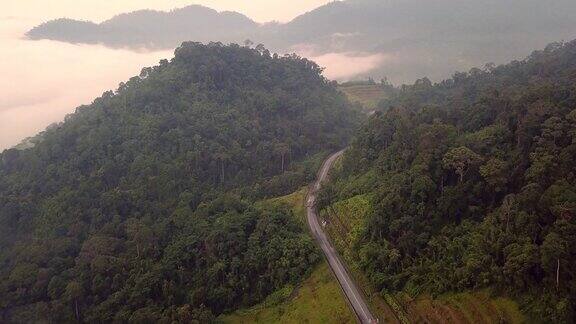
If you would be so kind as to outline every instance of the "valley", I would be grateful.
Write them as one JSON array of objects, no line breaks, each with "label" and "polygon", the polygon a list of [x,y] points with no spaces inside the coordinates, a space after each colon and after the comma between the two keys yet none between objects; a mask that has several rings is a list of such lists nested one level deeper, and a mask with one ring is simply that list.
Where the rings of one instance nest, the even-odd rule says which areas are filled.
[{"label": "valley", "polygon": [[[165,10],[168,4],[145,0],[151,9],[126,12],[136,5],[124,3],[69,2],[54,1],[54,12],[43,4],[15,4],[0,21],[29,30],[25,36],[3,31],[0,36],[9,40],[0,100],[0,183],[0,323],[160,323],[376,323],[411,324],[574,323],[576,313],[576,41],[553,41],[575,38],[576,6],[573,0],[504,0],[500,1],[346,0],[329,2],[295,17],[288,15],[286,3],[257,1],[226,5],[219,0]],[[271,7],[286,21],[260,22],[233,10],[239,6],[264,14]],[[102,92],[100,87],[121,76],[119,85]],[[57,18],[68,13],[78,13],[78,18]],[[159,53],[168,58],[148,64]]]}]

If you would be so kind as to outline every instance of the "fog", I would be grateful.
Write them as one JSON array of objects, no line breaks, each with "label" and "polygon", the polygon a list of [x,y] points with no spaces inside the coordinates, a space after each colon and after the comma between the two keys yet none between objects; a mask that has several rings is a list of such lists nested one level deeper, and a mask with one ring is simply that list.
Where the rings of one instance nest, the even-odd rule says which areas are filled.
[{"label": "fog", "polygon": [[[89,103],[106,90],[115,89],[118,83],[138,74],[142,67],[156,64],[160,59],[172,57],[172,50],[157,51],[149,53],[110,49],[99,45],[73,45],[61,42],[49,41],[30,41],[22,39],[25,32],[42,22],[64,16],[100,21],[116,14],[146,8],[168,10],[178,6],[190,5],[190,0],[151,0],[143,1],[121,0],[114,1],[68,0],[49,1],[41,0],[3,0],[0,15],[0,115],[0,151],[15,145],[25,138],[36,134],[52,123],[62,121],[66,115],[73,112],[77,106]],[[270,20],[273,4],[267,5],[258,0],[254,3],[236,3],[237,9],[247,11],[257,19]],[[299,13],[301,9],[294,9],[277,11],[273,19],[288,20]],[[224,8],[235,4],[233,0],[205,0],[207,5]],[[308,1],[307,5],[311,8],[321,4]],[[301,6],[307,0],[298,0]]]},{"label": "fog", "polygon": [[62,120],[66,114],[72,113],[80,104],[88,104],[106,90],[115,89],[118,83],[138,74],[142,67],[156,64],[162,58],[170,58],[173,51],[164,51],[149,53],[140,53],[124,50],[114,50],[96,45],[74,45],[51,41],[30,41],[21,39],[21,35],[30,25],[28,20],[5,16],[0,23],[3,27],[0,31],[0,50],[2,57],[0,61],[0,69],[2,76],[0,80],[0,150],[16,145],[23,139],[41,131],[51,124]]},{"label": "fog", "polygon": [[294,52],[304,57],[311,59],[319,65],[324,68],[324,76],[333,80],[344,81],[361,75],[368,74],[378,68],[388,64],[392,61],[392,56],[381,53],[351,52],[342,52],[320,53],[316,51],[312,45],[300,45],[290,48],[290,52]]},{"label": "fog", "polygon": [[[105,91],[116,89],[118,84],[139,73],[143,67],[155,65],[160,59],[173,57],[173,50],[167,50],[150,52],[108,48],[100,45],[76,45],[48,40],[34,41],[26,40],[22,36],[36,21],[14,17],[5,17],[0,20],[2,27],[0,31],[0,70],[2,74],[0,81],[0,150],[12,147],[26,138],[34,135],[43,130],[52,123],[62,121],[66,115],[74,112],[79,105],[88,104]],[[293,49],[301,55],[310,57],[326,69],[324,75],[332,79],[345,79],[370,70],[379,65],[385,60],[381,54],[339,53],[316,55],[304,47]]]},{"label": "fog", "polygon": [[[450,77],[455,71],[464,71],[489,63],[502,64],[515,59],[520,60],[551,42],[576,39],[576,0],[483,0],[354,0],[330,2],[323,0],[266,1],[202,0],[201,4],[214,9],[190,5],[198,2],[158,0],[139,2],[124,0],[108,2],[60,0],[55,3],[38,0],[22,1],[8,0],[0,26],[0,150],[7,148],[59,121],[81,104],[88,104],[106,90],[116,89],[118,83],[138,74],[142,67],[154,65],[162,58],[171,58],[174,47],[187,40],[202,41],[242,42],[248,38],[280,53],[293,52],[316,61],[322,67],[327,78],[341,80],[385,77],[395,84],[410,83],[419,78],[428,77],[435,82]],[[31,30],[28,36],[37,40],[25,40],[23,35]],[[277,19],[283,23],[262,23]],[[49,20],[65,16],[72,19]],[[142,11],[131,12],[138,9],[155,9]],[[234,9],[237,13],[223,12]]]}]

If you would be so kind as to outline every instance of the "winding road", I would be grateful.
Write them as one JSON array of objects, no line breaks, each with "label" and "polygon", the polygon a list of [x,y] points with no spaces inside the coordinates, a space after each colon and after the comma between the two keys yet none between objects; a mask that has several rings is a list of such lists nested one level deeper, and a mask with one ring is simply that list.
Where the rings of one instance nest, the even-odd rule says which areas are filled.
[{"label": "winding road", "polygon": [[377,319],[372,315],[362,294],[348,273],[341,260],[338,254],[332,245],[320,224],[316,209],[316,197],[322,183],[327,177],[329,171],[336,159],[343,154],[344,150],[333,154],[325,160],[319,172],[316,180],[309,192],[307,200],[307,220],[312,233],[324,253],[329,264],[348,300],[361,323],[365,324],[378,323]]}]

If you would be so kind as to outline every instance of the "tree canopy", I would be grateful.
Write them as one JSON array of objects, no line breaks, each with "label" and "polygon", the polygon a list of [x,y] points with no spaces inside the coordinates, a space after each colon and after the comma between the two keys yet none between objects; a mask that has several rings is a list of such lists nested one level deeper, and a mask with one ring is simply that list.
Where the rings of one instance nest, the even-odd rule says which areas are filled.
[{"label": "tree canopy", "polygon": [[534,319],[568,323],[575,316],[576,294],[576,118],[576,42],[553,44],[523,60],[496,67],[491,65],[465,73],[458,73],[452,78],[433,85],[427,80],[399,88],[392,97],[380,103],[380,109],[358,133],[350,149],[345,153],[342,169],[335,176],[335,183],[326,187],[320,200],[325,205],[359,194],[369,194],[371,207],[364,232],[355,243],[355,258],[374,286],[383,291],[404,291],[414,295],[425,293],[436,295],[445,292],[485,288],[515,297]]},{"label": "tree canopy", "polygon": [[257,200],[289,192],[307,183],[314,175],[318,159],[326,152],[344,146],[352,131],[357,117],[342,94],[321,75],[321,69],[314,63],[294,55],[274,56],[261,46],[256,49],[235,45],[184,43],[170,62],[163,59],[158,66],[143,69],[140,75],[120,84],[116,92],[109,91],[36,137],[32,148],[7,150],[0,154],[0,322],[194,322],[206,322],[222,312],[255,304],[277,289],[299,280],[318,259],[319,255],[311,241],[294,221],[289,208],[253,204]]}]

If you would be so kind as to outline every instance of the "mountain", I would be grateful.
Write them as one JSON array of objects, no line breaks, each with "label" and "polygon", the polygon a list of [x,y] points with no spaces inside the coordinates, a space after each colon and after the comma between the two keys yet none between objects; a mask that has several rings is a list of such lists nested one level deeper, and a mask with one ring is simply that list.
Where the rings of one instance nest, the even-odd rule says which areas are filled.
[{"label": "mountain", "polygon": [[282,27],[279,37],[294,49],[302,48],[316,56],[332,52],[345,53],[352,55],[381,54],[383,63],[363,75],[379,78],[386,75],[393,83],[410,82],[426,76],[433,80],[446,78],[456,71],[465,70],[491,62],[501,64],[511,59],[522,59],[535,48],[542,48],[551,42],[572,39],[576,36],[576,3],[568,0],[555,0],[544,2],[536,0],[506,0],[500,1],[446,0],[423,1],[419,0],[351,0],[333,2],[296,18]]},{"label": "mountain", "polygon": [[349,0],[331,2],[284,24],[275,23],[259,25],[238,14],[220,13],[198,6],[174,10],[170,13],[144,11],[121,15],[99,25],[68,20],[59,20],[40,25],[29,32],[28,37],[34,39],[49,39],[85,43],[102,43],[108,46],[142,48],[172,48],[186,40],[205,41],[242,42],[246,39],[263,44],[277,52],[297,52],[303,55],[315,57],[336,52],[348,57],[374,57],[378,59],[368,72],[357,72],[357,77],[370,76],[377,78],[387,76],[393,83],[410,82],[426,76],[433,80],[446,78],[456,71],[465,70],[491,62],[500,64],[512,59],[521,59],[534,48],[542,48],[548,43],[573,38],[576,34],[576,3],[571,0],[490,0],[486,1],[464,0],[436,0],[432,1],[412,0]]},{"label": "mountain", "polygon": [[453,78],[434,84],[427,79],[418,80],[414,85],[403,87],[381,102],[380,108],[358,134],[344,157],[341,169],[332,176],[336,180],[323,191],[319,203],[330,211],[351,205],[353,219],[347,254],[369,279],[373,287],[383,295],[404,294],[414,301],[417,296],[445,296],[452,293],[486,289],[494,295],[511,297],[520,303],[523,312],[534,322],[567,323],[574,319],[576,307],[576,172],[576,41],[564,44],[551,44],[544,50],[535,52],[526,60],[456,74]]},{"label": "mountain", "polygon": [[91,44],[100,43],[112,47],[127,47],[137,49],[162,49],[173,48],[184,41],[191,40],[199,42],[219,41],[224,42],[239,42],[244,40],[258,25],[250,19],[245,16],[235,12],[218,12],[212,9],[198,5],[193,5],[168,12],[149,10],[142,10],[118,15],[110,19],[98,24],[92,22],[80,21],[69,19],[58,19],[44,23],[32,29],[26,34],[29,39],[48,39],[76,43],[86,43]]},{"label": "mountain", "polygon": [[315,63],[295,56],[270,55],[267,50],[217,44],[183,43],[171,61],[162,60],[158,66],[143,69],[141,74],[120,85],[116,92],[108,91],[89,105],[80,107],[63,122],[34,137],[28,148],[6,150],[0,154],[0,322],[206,322],[222,312],[253,305],[285,285],[297,283],[320,258],[316,248],[292,215],[291,208],[256,202],[265,198],[291,192],[312,180],[324,153],[344,146],[351,135],[357,118],[344,96],[320,74],[321,70]]},{"label": "mountain", "polygon": [[[337,51],[339,47],[345,50],[352,50],[357,47],[361,50],[372,50],[383,47],[389,50],[394,50],[414,42],[428,42],[431,46],[436,42],[474,42],[494,40],[512,40],[511,36],[521,37],[517,42],[523,41],[522,34],[531,32],[538,33],[529,39],[539,39],[543,36],[560,38],[573,35],[574,31],[570,26],[574,21],[573,13],[576,12],[576,6],[569,0],[553,0],[545,4],[535,0],[506,0],[502,1],[444,0],[427,1],[413,0],[350,0],[332,2],[300,16],[283,26],[283,35],[290,44],[309,43],[334,46],[324,51]],[[346,40],[351,42],[350,46],[345,45]]]}]

